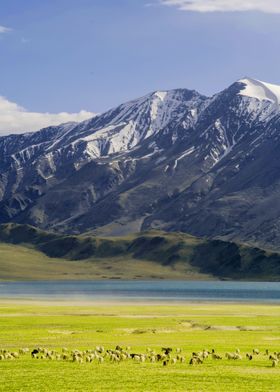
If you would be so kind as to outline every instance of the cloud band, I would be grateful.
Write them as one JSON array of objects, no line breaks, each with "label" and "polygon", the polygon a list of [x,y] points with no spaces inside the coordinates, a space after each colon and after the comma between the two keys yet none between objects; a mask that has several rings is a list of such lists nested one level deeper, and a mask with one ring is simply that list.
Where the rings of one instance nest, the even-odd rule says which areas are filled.
[{"label": "cloud band", "polygon": [[5,98],[0,96],[0,136],[12,133],[19,133],[38,130],[44,127],[69,122],[79,122],[93,117],[96,114],[83,110],[78,113],[71,113],[63,112],[55,114],[47,113],[29,112],[15,103],[9,101]]},{"label": "cloud band", "polygon": [[4,26],[1,26],[0,24],[0,34],[4,34],[12,31],[13,30]]},{"label": "cloud band", "polygon": [[280,13],[280,0],[159,0],[160,4],[168,6],[173,6],[183,11],[208,12],[240,12],[257,11],[267,13]]}]

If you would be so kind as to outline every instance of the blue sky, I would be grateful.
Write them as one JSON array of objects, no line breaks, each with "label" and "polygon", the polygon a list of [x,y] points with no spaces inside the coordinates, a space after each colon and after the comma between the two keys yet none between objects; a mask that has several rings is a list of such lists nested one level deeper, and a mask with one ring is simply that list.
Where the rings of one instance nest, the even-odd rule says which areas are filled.
[{"label": "blue sky", "polygon": [[[280,52],[279,48],[280,26],[280,0],[230,0],[47,0],[1,0],[0,25],[0,96],[5,97],[0,100],[0,133],[6,130],[10,123],[11,130],[20,131],[22,126],[26,130],[52,122],[70,119],[78,120],[90,116],[92,112],[102,112],[109,108],[157,89],[170,89],[180,87],[195,89],[207,95],[212,95],[245,75],[280,85]],[[23,122],[29,112],[33,115],[33,123]],[[17,117],[13,125],[13,112],[21,111],[21,117]],[[44,122],[40,123],[40,114],[45,115]],[[68,112],[61,117],[56,115],[62,112]]]}]

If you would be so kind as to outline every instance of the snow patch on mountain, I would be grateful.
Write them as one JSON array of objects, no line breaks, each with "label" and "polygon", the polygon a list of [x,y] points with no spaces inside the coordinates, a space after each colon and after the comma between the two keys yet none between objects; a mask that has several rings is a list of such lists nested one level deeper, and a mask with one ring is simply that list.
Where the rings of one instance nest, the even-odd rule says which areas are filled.
[{"label": "snow patch on mountain", "polygon": [[261,101],[265,100],[280,105],[280,86],[256,80],[249,78],[239,79],[238,83],[239,82],[246,86],[239,92],[239,95],[257,99]]},{"label": "snow patch on mountain", "polygon": [[173,167],[174,171],[178,165],[178,162],[183,159],[187,156],[190,155],[195,151],[195,147],[193,146],[187,150],[180,155],[175,161]]}]

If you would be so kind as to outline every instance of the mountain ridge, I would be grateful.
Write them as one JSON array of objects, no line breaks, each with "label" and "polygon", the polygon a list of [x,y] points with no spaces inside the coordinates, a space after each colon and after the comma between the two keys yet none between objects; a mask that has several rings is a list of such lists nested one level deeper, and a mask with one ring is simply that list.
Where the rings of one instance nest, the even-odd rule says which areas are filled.
[{"label": "mountain ridge", "polygon": [[153,229],[187,232],[199,236],[244,242],[272,249],[279,250],[280,230],[280,206],[277,199],[280,194],[280,175],[278,159],[280,147],[280,110],[273,100],[247,96],[240,94],[260,82],[242,78],[223,91],[209,98],[202,95],[193,90],[181,89],[154,92],[143,97],[121,105],[82,123],[49,127],[33,134],[13,135],[0,138],[0,153],[2,157],[0,168],[0,223],[14,222],[31,224],[45,229],[68,233],[78,233],[89,232],[101,235],[119,235]]}]

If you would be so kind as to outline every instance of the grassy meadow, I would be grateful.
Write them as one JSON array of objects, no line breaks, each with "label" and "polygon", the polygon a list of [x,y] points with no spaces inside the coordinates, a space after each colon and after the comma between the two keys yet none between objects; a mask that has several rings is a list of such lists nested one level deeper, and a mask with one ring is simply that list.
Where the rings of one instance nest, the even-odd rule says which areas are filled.
[{"label": "grassy meadow", "polygon": [[[12,351],[25,347],[32,349],[38,346],[59,351],[63,348],[85,350],[102,345],[106,349],[114,349],[117,345],[131,347],[131,353],[145,353],[148,347],[160,353],[162,347],[181,348],[187,362],[165,365],[161,363],[139,363],[129,359],[113,364],[107,357],[101,365],[97,361],[78,363],[60,360],[32,359],[30,353],[23,355],[18,359],[0,361],[0,372],[1,376],[0,391],[24,391],[28,392],[59,391],[118,391],[122,392],[129,391],[251,391],[280,391],[280,366],[272,367],[265,350],[271,352],[280,351],[280,307],[275,305],[223,304],[196,303],[176,304],[141,304],[73,302],[48,302],[1,300],[0,307],[0,348]],[[201,365],[188,365],[192,352],[204,349],[213,350],[224,358],[216,361],[210,357]],[[239,360],[225,360],[225,352],[234,352],[238,347],[243,358]],[[260,355],[254,355],[252,362],[246,358],[246,352],[251,353],[254,348],[260,349]]]}]

